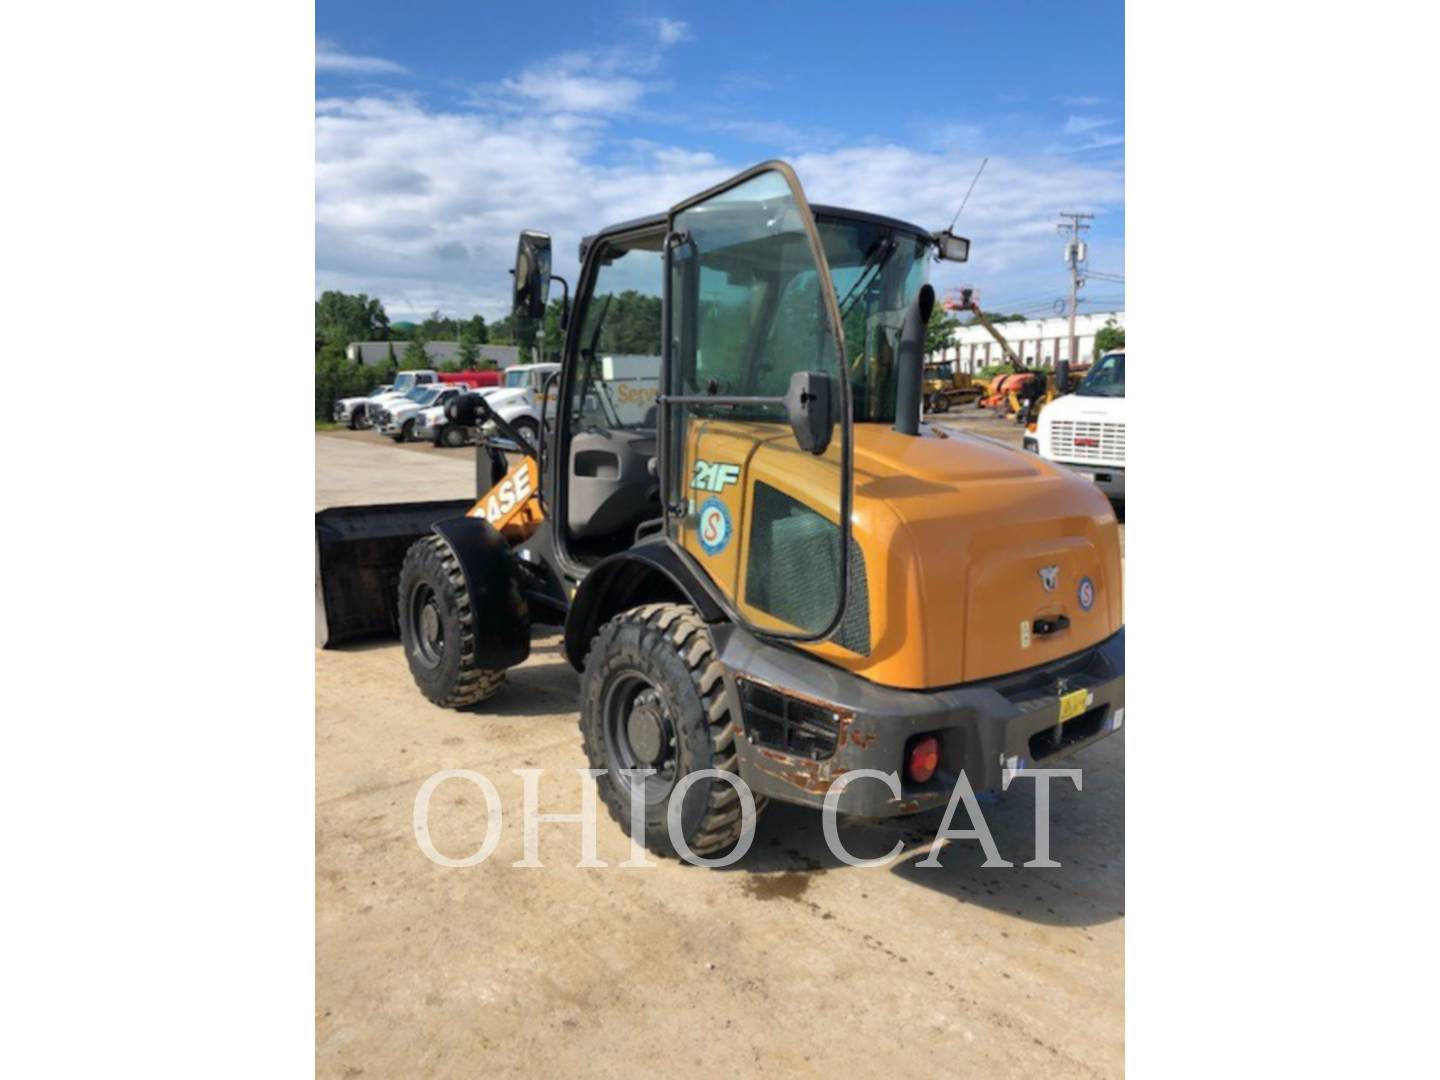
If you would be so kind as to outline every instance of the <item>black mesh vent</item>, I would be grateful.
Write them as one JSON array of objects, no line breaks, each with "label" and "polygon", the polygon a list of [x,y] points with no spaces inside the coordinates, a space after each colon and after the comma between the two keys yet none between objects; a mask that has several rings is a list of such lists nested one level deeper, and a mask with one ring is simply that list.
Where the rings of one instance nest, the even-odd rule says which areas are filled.
[{"label": "black mesh vent", "polygon": [[850,578],[846,609],[841,625],[834,638],[835,642],[845,648],[862,655],[869,655],[871,650],[870,637],[868,587],[864,558],[853,538],[849,546],[849,564]]},{"label": "black mesh vent", "polygon": [[[746,578],[745,603],[811,633],[821,631],[834,613],[839,585],[839,559],[840,537],[838,527],[804,504],[766,484],[757,482],[754,489],[754,503]],[[851,585],[847,610],[834,639],[839,645],[861,654],[869,654],[868,588],[863,558],[853,541],[849,553]]]},{"label": "black mesh vent", "polygon": [[834,713],[818,706],[789,697],[749,680],[739,680],[746,736],[752,744],[776,749],[792,755],[818,760],[827,759],[835,754],[838,735],[838,722]]}]

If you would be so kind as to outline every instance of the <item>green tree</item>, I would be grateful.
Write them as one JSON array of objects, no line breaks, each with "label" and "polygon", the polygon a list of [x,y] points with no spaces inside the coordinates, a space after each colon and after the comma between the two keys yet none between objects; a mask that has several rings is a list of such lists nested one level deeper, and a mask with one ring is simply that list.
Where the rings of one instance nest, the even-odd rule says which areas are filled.
[{"label": "green tree", "polygon": [[516,323],[513,315],[509,314],[489,326],[487,343],[499,345],[513,345],[518,343],[516,335]]},{"label": "green tree", "polygon": [[936,303],[932,310],[926,329],[924,352],[927,357],[949,346],[954,332],[961,325],[960,320],[949,312],[940,304]]},{"label": "green tree", "polygon": [[1093,358],[1097,359],[1106,353],[1125,347],[1125,329],[1117,326],[1115,318],[1106,319],[1105,325],[1095,334]]},{"label": "green tree", "polygon": [[380,301],[365,294],[352,295],[336,290],[328,290],[316,301],[315,318],[316,337],[324,342],[343,345],[353,342],[385,339],[389,331],[389,320]]},{"label": "green tree", "polygon": [[401,359],[399,370],[415,370],[430,368],[430,358],[426,350],[424,337],[416,336],[408,344]]},{"label": "green tree", "polygon": [[316,356],[315,415],[316,420],[330,420],[333,416],[334,403],[341,398],[366,394],[383,380],[373,369],[350,361],[345,354],[345,346],[338,342],[327,342]]},{"label": "green tree", "polygon": [[487,335],[488,331],[485,319],[480,314],[474,314],[464,325],[462,329],[462,336],[467,333],[472,341],[478,345],[488,343]]},{"label": "green tree", "polygon": [[387,341],[387,350],[386,367],[390,370],[394,370],[398,367],[398,363],[394,348],[393,341]]},{"label": "green tree", "polygon": [[460,366],[458,370],[468,370],[480,360],[480,347],[470,335],[469,327],[462,330],[457,359]]}]

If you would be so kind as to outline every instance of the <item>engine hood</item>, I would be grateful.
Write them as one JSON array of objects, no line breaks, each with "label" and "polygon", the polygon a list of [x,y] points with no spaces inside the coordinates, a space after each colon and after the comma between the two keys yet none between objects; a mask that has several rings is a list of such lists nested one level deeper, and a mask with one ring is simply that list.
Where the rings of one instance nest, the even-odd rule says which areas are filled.
[{"label": "engine hood", "polygon": [[[914,688],[934,688],[993,677],[1054,661],[1101,641],[1122,627],[1119,529],[1109,503],[1093,484],[1031,455],[982,437],[926,428],[920,436],[905,436],[879,424],[856,425],[853,535],[865,557],[873,646],[863,665],[865,675],[884,684]],[[1059,624],[1051,633],[1040,633],[1036,625]]]},{"label": "engine hood", "polygon": [[524,405],[529,399],[529,391],[524,388],[501,388],[493,390],[486,391],[484,395],[490,407],[498,409],[507,406]]}]

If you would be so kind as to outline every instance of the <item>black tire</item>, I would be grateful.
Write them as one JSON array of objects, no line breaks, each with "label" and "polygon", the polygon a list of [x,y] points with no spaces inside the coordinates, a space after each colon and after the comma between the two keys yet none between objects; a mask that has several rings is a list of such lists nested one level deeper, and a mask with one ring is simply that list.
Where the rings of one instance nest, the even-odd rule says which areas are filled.
[{"label": "black tire", "polygon": [[948,412],[950,407],[950,402],[948,396],[942,393],[936,393],[932,396],[929,406],[929,411],[938,414],[942,414]]},{"label": "black tire", "polygon": [[528,442],[531,448],[539,449],[539,428],[535,421],[527,417],[516,418],[513,425],[516,429]]},{"label": "black tire", "polygon": [[414,681],[428,700],[443,707],[461,708],[489,698],[503,686],[505,669],[483,669],[476,663],[471,604],[460,563],[448,543],[436,533],[412,543],[401,568],[398,590],[399,618],[402,642]]},{"label": "black tire", "polygon": [[414,441],[414,431],[415,421],[412,419],[404,422],[398,434],[392,436],[393,440],[398,444]]},{"label": "black tire", "polygon": [[350,414],[348,426],[350,430],[360,430],[361,417],[364,411],[364,407],[360,406],[352,410]]},{"label": "black tire", "polygon": [[466,435],[465,430],[462,426],[455,424],[449,424],[442,428],[437,438],[437,445],[442,445],[449,448],[456,448],[463,447],[466,442]]},{"label": "black tire", "polygon": [[[678,604],[649,604],[622,613],[604,624],[593,642],[581,681],[581,732],[591,768],[609,770],[597,779],[598,790],[610,813],[628,835],[631,831],[631,781],[617,770],[650,767],[658,772],[639,781],[645,785],[645,846],[657,855],[676,856],[666,821],[673,784],[689,772],[715,768],[738,774],[735,742],[739,734],[738,717],[728,694],[709,631],[692,607]],[[732,848],[743,832],[743,808],[738,790],[723,780],[708,776],[690,787],[681,810],[681,833],[694,854],[712,858]],[[641,732],[638,743],[631,740],[638,714]],[[755,795],[756,816],[763,810],[765,798]]]},{"label": "black tire", "polygon": [[373,423],[365,406],[361,405],[355,412],[353,422],[355,430],[368,430],[373,427]]}]

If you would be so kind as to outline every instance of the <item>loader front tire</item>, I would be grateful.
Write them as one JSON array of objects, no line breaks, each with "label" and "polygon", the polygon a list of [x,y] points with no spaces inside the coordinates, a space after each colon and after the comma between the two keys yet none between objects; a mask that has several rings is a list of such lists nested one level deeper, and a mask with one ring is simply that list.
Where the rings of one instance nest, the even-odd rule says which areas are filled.
[{"label": "loader front tire", "polygon": [[[581,684],[581,733],[591,768],[609,770],[597,777],[598,790],[611,815],[628,834],[632,829],[632,794],[640,793],[644,806],[644,844],[650,851],[669,857],[679,854],[669,832],[667,816],[672,791],[684,775],[712,768],[739,775],[735,744],[740,726],[709,631],[694,609],[682,604],[654,603],[623,612],[602,626],[589,651]],[[745,825],[741,797],[735,786],[718,777],[704,777],[690,786],[682,805],[679,831],[692,853],[711,859],[731,849],[741,837]],[[656,772],[646,777],[623,777],[621,770],[648,769]],[[756,815],[764,808],[764,797],[754,796]]]},{"label": "loader front tire", "polygon": [[483,669],[476,661],[471,600],[460,563],[447,541],[436,533],[417,540],[407,552],[399,577],[399,619],[402,642],[414,681],[428,699],[441,707],[462,708],[493,696],[504,685],[505,669]]}]

